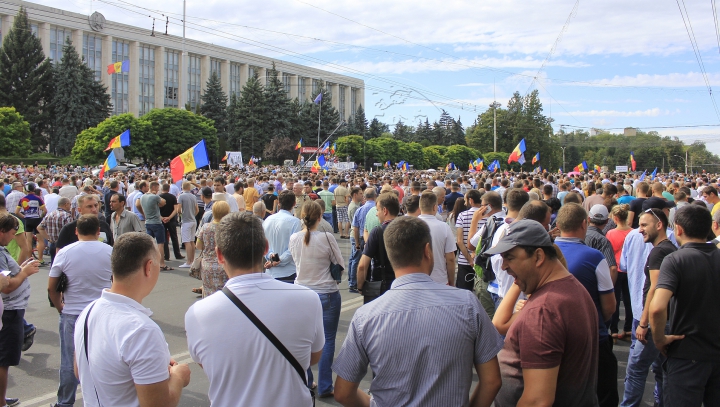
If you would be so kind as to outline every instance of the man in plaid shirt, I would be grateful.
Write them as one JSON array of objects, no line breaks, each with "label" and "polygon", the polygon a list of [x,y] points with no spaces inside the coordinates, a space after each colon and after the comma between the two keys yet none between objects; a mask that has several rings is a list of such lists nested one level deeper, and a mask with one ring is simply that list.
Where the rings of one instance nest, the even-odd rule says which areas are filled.
[{"label": "man in plaid shirt", "polygon": [[58,208],[55,210],[47,214],[43,219],[37,229],[42,239],[47,239],[50,243],[49,249],[51,258],[51,265],[55,255],[56,249],[55,244],[63,227],[67,224],[73,222],[73,217],[71,213],[71,202],[67,197],[63,197],[58,200]]}]

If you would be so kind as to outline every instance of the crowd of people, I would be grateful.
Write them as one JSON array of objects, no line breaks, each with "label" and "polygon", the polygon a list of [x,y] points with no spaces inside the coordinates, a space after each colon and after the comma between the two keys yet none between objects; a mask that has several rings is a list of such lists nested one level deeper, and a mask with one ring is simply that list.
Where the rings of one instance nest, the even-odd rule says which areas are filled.
[{"label": "crowd of people", "polygon": [[[10,367],[19,365],[23,352],[32,346],[36,329],[24,316],[31,294],[29,276],[48,269],[48,300],[59,314],[60,364],[56,407],[74,406],[78,383],[86,406],[176,406],[190,379],[189,366],[172,361],[162,331],[141,302],[152,292],[161,271],[171,270],[171,253],[200,285],[192,290],[200,299],[185,312],[188,351],[209,378],[209,401],[216,406],[254,405],[311,406],[315,397],[332,397],[345,406],[448,405],[497,406],[641,406],[648,374],[653,371],[656,406],[720,406],[720,306],[713,296],[720,288],[720,204],[718,180],[714,175],[669,173],[652,178],[637,174],[579,174],[404,171],[306,173],[292,168],[270,166],[197,171],[175,181],[166,167],[143,167],[98,178],[89,167],[1,166],[0,180],[0,286],[3,308],[0,335],[0,406],[20,403],[6,394]],[[364,305],[356,310],[335,358],[342,303],[340,292],[343,279],[350,294],[362,295]],[[618,391],[618,359],[612,347],[620,340],[630,341],[623,391]],[[369,390],[359,388],[369,365],[373,373]],[[339,247],[348,238],[349,254]],[[472,392],[473,370],[479,379]],[[316,382],[310,366],[318,364]]]}]

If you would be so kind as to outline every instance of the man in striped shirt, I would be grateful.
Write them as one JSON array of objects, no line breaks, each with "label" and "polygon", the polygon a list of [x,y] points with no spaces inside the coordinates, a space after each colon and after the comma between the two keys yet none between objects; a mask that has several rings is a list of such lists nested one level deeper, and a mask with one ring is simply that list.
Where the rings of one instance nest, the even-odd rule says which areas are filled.
[{"label": "man in striped shirt", "polygon": [[[389,406],[468,405],[489,407],[501,386],[500,372],[497,356],[503,345],[502,340],[472,292],[438,284],[429,277],[434,264],[430,230],[424,220],[403,215],[390,223],[383,234],[386,250],[396,276],[391,289],[374,301],[359,308],[353,317],[347,336],[333,367],[337,376],[334,393],[335,399],[345,406],[364,405]],[[372,366],[374,376],[370,388],[372,397],[360,390],[359,383],[366,376],[368,363]],[[473,366],[477,372],[479,381],[472,395],[470,391]]]}]

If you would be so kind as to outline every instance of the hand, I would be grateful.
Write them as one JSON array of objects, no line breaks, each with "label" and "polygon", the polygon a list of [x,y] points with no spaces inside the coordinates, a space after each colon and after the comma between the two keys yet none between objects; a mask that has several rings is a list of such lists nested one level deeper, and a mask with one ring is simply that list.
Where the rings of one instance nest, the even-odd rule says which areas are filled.
[{"label": "hand", "polygon": [[21,272],[24,272],[26,276],[30,276],[39,272],[39,262],[31,257],[25,261],[21,264]]},{"label": "hand", "polygon": [[2,274],[0,274],[0,291],[3,290],[9,285],[10,281],[8,277]]},{"label": "hand", "polygon": [[551,239],[554,239],[560,236],[561,233],[558,227],[552,228],[549,232]]},{"label": "hand", "polygon": [[639,325],[638,325],[636,329],[635,335],[637,340],[641,342],[643,344],[647,344],[647,336],[646,338],[649,329],[648,328],[644,328]]},{"label": "hand", "polygon": [[670,344],[674,341],[684,339],[685,335],[663,335],[659,340],[655,339],[655,345],[658,350],[665,356],[667,356],[667,349]]},{"label": "hand", "polygon": [[184,388],[189,384],[191,372],[187,364],[177,364],[170,367],[170,376],[178,376],[182,381]]},{"label": "hand", "polygon": [[527,301],[528,300],[518,300],[515,306],[514,312],[516,313],[521,311],[524,307]]}]

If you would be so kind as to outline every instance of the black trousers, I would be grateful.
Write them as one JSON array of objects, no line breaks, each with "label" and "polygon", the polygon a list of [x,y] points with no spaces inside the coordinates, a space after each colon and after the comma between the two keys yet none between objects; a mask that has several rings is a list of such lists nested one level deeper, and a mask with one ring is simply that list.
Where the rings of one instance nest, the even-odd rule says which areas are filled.
[{"label": "black trousers", "polygon": [[663,393],[664,406],[677,406],[700,407],[702,403],[707,407],[720,405],[720,362],[704,360],[689,360],[669,357],[663,365],[664,376]]},{"label": "black trousers", "polygon": [[633,316],[632,307],[629,289],[627,273],[619,272],[617,274],[617,279],[615,285],[616,310],[612,317],[610,328],[612,333],[618,333],[618,328],[620,316],[620,302],[623,300],[625,312],[625,317],[623,331],[627,333],[632,331],[632,326]]},{"label": "black trousers", "polygon": [[459,288],[468,290],[473,291],[474,287],[475,271],[473,265],[466,265],[458,264],[458,268],[456,280],[456,287]]},{"label": "black trousers", "polygon": [[612,340],[609,336],[607,339],[599,343],[598,373],[597,394],[600,407],[617,407],[619,403],[619,396],[617,388],[618,362],[616,357],[613,352],[613,344]]},{"label": "black trousers", "polygon": [[199,227],[201,221],[205,211],[204,206],[198,206],[198,212],[195,218],[197,226]]},{"label": "black trousers", "polygon": [[[166,236],[168,233],[173,247],[174,254],[176,259],[180,259],[182,256],[178,239],[177,230],[177,223],[175,219],[173,219],[163,224],[166,232]],[[169,244],[167,238],[164,245],[164,252],[165,260],[169,260]]]}]

